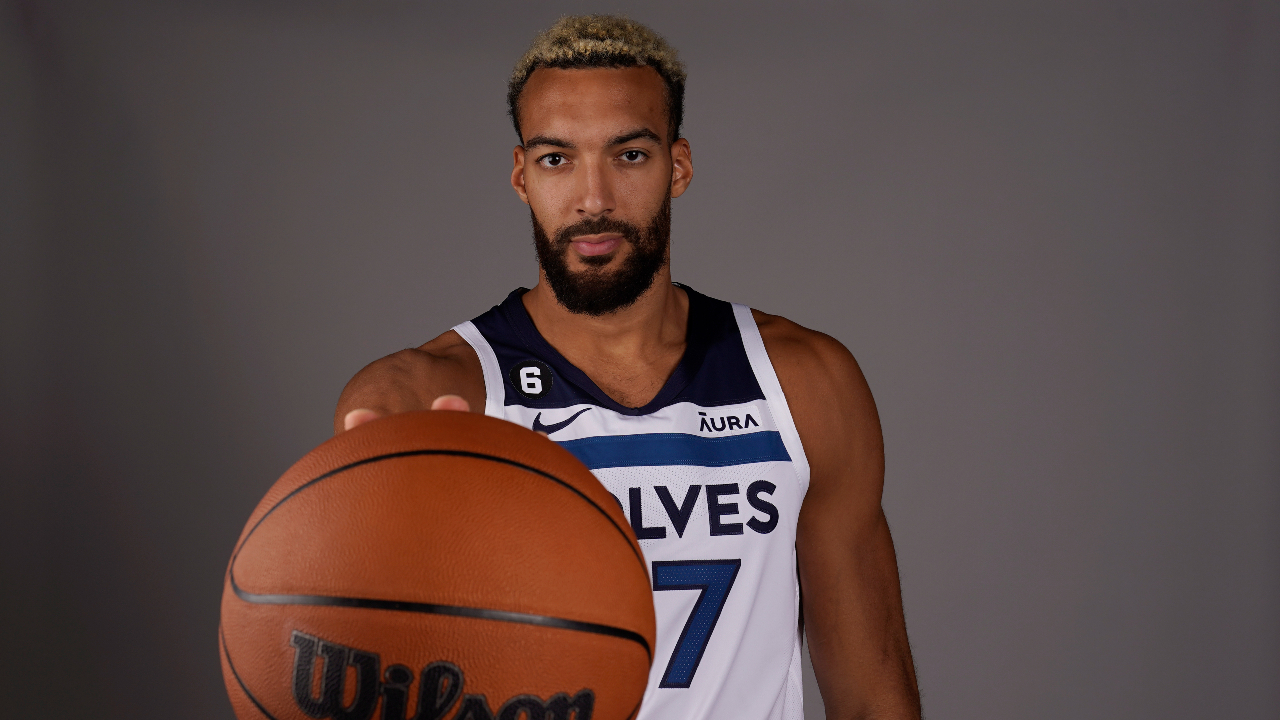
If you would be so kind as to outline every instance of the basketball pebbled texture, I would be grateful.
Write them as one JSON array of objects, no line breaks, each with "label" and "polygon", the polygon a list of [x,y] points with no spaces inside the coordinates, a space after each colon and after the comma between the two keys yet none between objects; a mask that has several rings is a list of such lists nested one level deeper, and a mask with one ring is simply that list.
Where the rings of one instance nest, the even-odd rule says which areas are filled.
[{"label": "basketball pebbled texture", "polygon": [[656,623],[648,575],[641,550],[616,500],[573,456],[548,439],[509,422],[471,413],[427,411],[394,415],[367,423],[326,441],[289,469],[255,509],[238,541],[225,577],[219,643],[227,688],[238,718],[369,720],[612,720],[632,717],[640,704],[652,659]]}]

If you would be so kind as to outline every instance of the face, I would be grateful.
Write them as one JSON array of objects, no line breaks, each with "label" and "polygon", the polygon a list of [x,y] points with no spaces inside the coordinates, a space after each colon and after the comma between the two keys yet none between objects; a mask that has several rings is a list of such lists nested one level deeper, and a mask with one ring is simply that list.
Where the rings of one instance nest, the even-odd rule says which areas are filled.
[{"label": "face", "polygon": [[574,312],[599,315],[627,307],[643,294],[666,268],[669,256],[670,199],[683,193],[693,173],[687,141],[667,142],[667,113],[664,82],[651,67],[612,69],[537,69],[530,77],[520,98],[520,118],[524,144],[515,148],[512,186],[531,209],[535,242],[543,277],[561,305]]}]

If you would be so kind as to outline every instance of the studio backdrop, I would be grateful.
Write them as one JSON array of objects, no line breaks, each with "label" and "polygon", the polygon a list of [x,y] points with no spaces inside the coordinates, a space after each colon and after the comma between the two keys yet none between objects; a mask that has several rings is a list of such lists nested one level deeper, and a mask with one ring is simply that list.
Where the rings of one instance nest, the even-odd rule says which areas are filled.
[{"label": "studio backdrop", "polygon": [[[328,436],[339,390],[368,361],[429,339],[537,280],[527,212],[507,184],[515,136],[505,116],[505,77],[534,34],[565,12],[624,12],[664,33],[688,63],[687,125],[696,178],[673,208],[673,277],[701,291],[790,318],[836,337],[857,355],[878,402],[888,455],[884,503],[898,551],[906,619],[929,718],[1250,718],[1280,717],[1280,7],[1273,2],[688,3],[684,2],[191,2],[12,0],[0,4],[0,285],[2,336],[0,687],[5,717],[229,719],[215,637],[225,560],[249,511],[284,468]],[[806,718],[823,717],[819,696],[808,683]]]}]

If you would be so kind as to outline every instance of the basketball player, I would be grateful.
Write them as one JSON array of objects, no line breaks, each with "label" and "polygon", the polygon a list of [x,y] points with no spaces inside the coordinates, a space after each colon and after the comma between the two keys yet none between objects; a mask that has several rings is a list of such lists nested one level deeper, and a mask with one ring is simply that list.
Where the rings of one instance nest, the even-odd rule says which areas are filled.
[{"label": "basketball player", "polygon": [[680,134],[685,73],[673,49],[647,27],[613,16],[566,17],[536,39],[509,81],[509,107],[521,144],[514,148],[511,186],[530,209],[540,273],[533,290],[518,289],[491,310],[422,345],[376,361],[354,376],[341,395],[334,420],[337,433],[384,414],[430,408],[480,411],[543,432],[581,459],[622,504],[650,563],[659,634],[641,714],[643,720],[797,720],[802,717],[800,631],[807,632],[817,679],[829,718],[919,718],[918,692],[904,624],[894,550],[881,504],[883,461],[881,432],[872,395],[853,356],[837,341],[779,317],[714,299],[672,282],[669,264],[670,202],[684,193],[693,175],[690,145]]}]

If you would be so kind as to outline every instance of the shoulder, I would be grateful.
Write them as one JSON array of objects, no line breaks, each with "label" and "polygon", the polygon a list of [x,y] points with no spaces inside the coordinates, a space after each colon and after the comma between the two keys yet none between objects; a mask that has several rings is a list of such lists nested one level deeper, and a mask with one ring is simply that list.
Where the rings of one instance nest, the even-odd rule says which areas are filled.
[{"label": "shoulder", "polygon": [[753,309],[752,313],[776,371],[783,372],[779,365],[806,374],[818,372],[822,379],[834,380],[839,376],[854,373],[861,374],[853,355],[838,341],[826,334],[806,328],[781,316],[767,314]]},{"label": "shoulder", "polygon": [[452,329],[416,348],[402,351],[431,362],[468,362],[474,359],[478,364],[478,356],[470,344],[456,331],[456,330]]},{"label": "shoulder", "polygon": [[856,359],[843,344],[826,334],[806,328],[785,318],[752,310],[768,354],[794,412],[798,403],[800,410],[834,408],[852,402],[864,411],[862,404],[870,399],[870,391]]},{"label": "shoulder", "polygon": [[362,369],[359,375],[419,376],[425,373],[433,376],[443,373],[447,375],[468,374],[472,371],[480,373],[479,359],[474,349],[455,330],[450,330],[416,348],[405,349],[375,361]]},{"label": "shoulder", "polygon": [[877,411],[870,389],[854,356],[843,344],[826,334],[806,328],[785,318],[752,310],[770,360],[778,377],[810,463],[814,482],[821,483],[823,478],[841,474],[852,463],[859,465],[870,462],[870,471],[883,464],[882,439]]},{"label": "shoulder", "polygon": [[416,348],[405,349],[376,360],[363,368],[348,382],[342,393],[335,411],[335,428],[340,430],[342,418],[351,410],[359,408],[373,409],[383,414],[429,408],[435,398],[444,394],[459,394],[477,411],[484,411],[485,391],[482,369],[476,351],[455,331],[451,330]]}]

